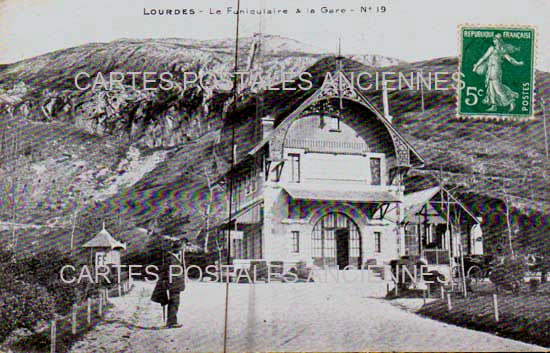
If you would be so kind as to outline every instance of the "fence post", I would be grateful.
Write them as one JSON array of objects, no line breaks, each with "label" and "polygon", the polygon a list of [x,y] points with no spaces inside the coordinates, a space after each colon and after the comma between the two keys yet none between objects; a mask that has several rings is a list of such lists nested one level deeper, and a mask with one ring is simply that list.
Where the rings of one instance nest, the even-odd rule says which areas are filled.
[{"label": "fence post", "polygon": [[493,293],[493,303],[495,318],[496,322],[499,322],[499,318],[498,301],[497,294],[495,293]]},{"label": "fence post", "polygon": [[51,322],[51,334],[50,338],[51,340],[50,349],[50,353],[55,353],[56,349],[56,321],[54,318]]},{"label": "fence post", "polygon": [[442,300],[446,299],[444,297],[444,290],[443,286],[440,286],[441,300]]},{"label": "fence post", "polygon": [[453,310],[452,309],[451,294],[450,292],[449,292],[447,292],[447,306],[449,311]]},{"label": "fence post", "polygon": [[118,296],[121,297],[122,295],[122,287],[120,282],[119,281],[117,286],[118,288]]},{"label": "fence post", "polygon": [[87,299],[87,320],[88,324],[91,324],[91,299],[89,296]]},{"label": "fence post", "polygon": [[109,295],[109,291],[108,288],[104,288],[105,304],[107,304],[108,299]]},{"label": "fence post", "polygon": [[77,304],[75,303],[73,303],[72,310],[72,317],[71,324],[72,330],[71,330],[73,335],[77,334],[76,333],[77,323]]}]

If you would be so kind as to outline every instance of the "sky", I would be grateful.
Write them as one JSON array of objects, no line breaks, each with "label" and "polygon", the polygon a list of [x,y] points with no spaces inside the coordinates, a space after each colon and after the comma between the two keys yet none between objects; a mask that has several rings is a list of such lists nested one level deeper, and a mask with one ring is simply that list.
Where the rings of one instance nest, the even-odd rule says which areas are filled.
[{"label": "sky", "polygon": [[[271,8],[288,9],[290,13],[286,15],[242,15],[240,29],[241,36],[248,36],[260,29],[260,18],[263,33],[288,37],[322,49],[328,52],[336,52],[338,38],[342,38],[342,54],[378,54],[408,61],[458,55],[458,26],[462,24],[475,24],[530,25],[536,27],[538,42],[536,68],[550,72],[550,53],[547,49],[550,32],[550,22],[545,19],[550,13],[550,0],[513,1],[503,0],[415,0],[241,0],[241,8]],[[199,39],[214,39],[234,37],[236,16],[224,14],[228,6],[236,7],[236,0],[0,0],[0,63],[9,63],[56,50],[92,42],[106,42],[121,38],[160,38],[173,37]],[[195,9],[196,15],[144,16],[144,9]],[[323,6],[348,9],[346,14],[322,14],[319,10]],[[316,14],[295,14],[296,8],[316,10]],[[374,10],[367,14],[359,13],[359,6],[371,6]],[[209,15],[210,9],[220,9],[224,15]],[[387,7],[384,13],[375,12],[381,6]],[[352,14],[349,9],[356,9]]]}]

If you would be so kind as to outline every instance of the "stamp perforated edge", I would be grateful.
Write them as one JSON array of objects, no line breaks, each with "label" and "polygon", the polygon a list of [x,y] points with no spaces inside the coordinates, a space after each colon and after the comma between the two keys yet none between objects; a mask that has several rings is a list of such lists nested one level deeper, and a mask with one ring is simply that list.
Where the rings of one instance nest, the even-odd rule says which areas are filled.
[{"label": "stamp perforated edge", "polygon": [[531,110],[531,116],[525,116],[495,115],[487,114],[488,115],[462,114],[459,112],[460,96],[460,88],[458,84],[457,86],[455,98],[455,118],[462,120],[470,120],[501,121],[526,122],[536,120],[536,103],[537,99],[536,94],[536,73],[539,35],[538,26],[534,25],[502,24],[490,24],[468,23],[464,23],[457,26],[457,44],[458,51],[457,55],[458,59],[458,64],[457,69],[460,74],[462,71],[462,29],[468,27],[488,29],[492,28],[499,29],[517,29],[532,30],[534,34],[534,38],[532,54],[532,67]]}]

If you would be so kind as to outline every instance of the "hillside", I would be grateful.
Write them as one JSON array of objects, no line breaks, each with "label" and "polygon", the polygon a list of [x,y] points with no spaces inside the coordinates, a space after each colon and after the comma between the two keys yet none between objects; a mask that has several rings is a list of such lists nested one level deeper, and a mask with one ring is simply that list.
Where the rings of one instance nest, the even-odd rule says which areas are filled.
[{"label": "hillside", "polygon": [[[213,92],[192,88],[186,90],[150,91],[128,89],[111,92],[74,89],[73,77],[77,72],[85,71],[91,74],[119,71],[170,71],[176,76],[183,71],[215,70],[232,71],[232,40],[200,41],[170,38],[150,40],[120,40],[108,43],[96,43],[58,51],[9,65],[0,70],[0,195],[0,230],[3,244],[12,244],[12,223],[15,219],[18,250],[39,251],[51,246],[67,250],[72,232],[79,245],[101,228],[101,222],[106,221],[108,230],[129,242],[131,251],[142,249],[148,238],[143,231],[156,216],[163,215],[172,223],[185,219],[173,229],[184,230],[192,238],[197,237],[204,225],[204,213],[210,196],[206,178],[214,178],[225,171],[226,166],[213,155],[213,148],[223,121],[223,109],[228,92]],[[499,219],[494,228],[496,235],[502,225],[502,184],[511,198],[514,217],[524,230],[531,227],[538,237],[548,231],[550,209],[549,168],[544,156],[544,135],[538,106],[538,119],[524,123],[481,121],[461,121],[454,118],[455,98],[451,92],[441,91],[425,92],[425,112],[421,111],[419,91],[397,91],[389,96],[395,126],[406,135],[427,161],[426,171],[410,171],[409,190],[436,183],[441,168],[444,183],[457,191],[480,214]],[[259,70],[272,74],[279,67],[298,72],[305,70],[326,55],[307,45],[287,38],[268,36],[263,40]],[[457,58],[443,58],[408,64],[395,59],[363,54],[351,56],[372,69],[392,71],[457,71]],[[538,97],[549,98],[550,74],[538,71],[536,85]],[[244,65],[253,39],[243,37],[240,64]],[[215,204],[224,203],[222,191],[214,192]],[[530,217],[537,220],[536,227],[526,222]],[[224,214],[219,204],[212,214]]]},{"label": "hillside", "polygon": [[[514,205],[526,212],[535,211],[550,214],[550,173],[549,162],[545,156],[545,141],[541,99],[546,102],[546,111],[550,111],[550,73],[537,71],[536,76],[536,95],[537,99],[535,119],[523,122],[479,120],[464,120],[456,118],[456,98],[452,91],[425,92],[425,112],[421,108],[420,91],[398,91],[390,94],[391,107],[389,112],[395,117],[393,124],[404,133],[427,161],[424,171],[415,171],[411,174],[439,176],[439,168],[443,170],[444,182],[458,186],[462,192],[478,193],[495,198],[502,198],[503,191],[498,189],[505,188]],[[457,70],[458,62],[457,58],[443,58],[387,68],[386,70],[406,72],[410,70],[428,72],[442,71],[453,72]]]}]

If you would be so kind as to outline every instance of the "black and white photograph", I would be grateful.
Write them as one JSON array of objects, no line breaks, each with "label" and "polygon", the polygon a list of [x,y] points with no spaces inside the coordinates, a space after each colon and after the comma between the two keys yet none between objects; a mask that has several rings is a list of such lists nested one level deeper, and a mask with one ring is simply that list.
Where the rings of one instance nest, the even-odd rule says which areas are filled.
[{"label": "black and white photograph", "polygon": [[343,352],[429,352],[548,351],[550,347],[550,55],[548,48],[550,2],[542,0],[444,0],[0,0],[0,353]]}]

